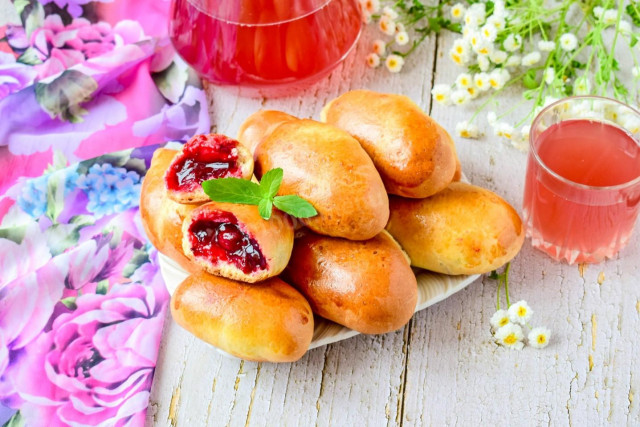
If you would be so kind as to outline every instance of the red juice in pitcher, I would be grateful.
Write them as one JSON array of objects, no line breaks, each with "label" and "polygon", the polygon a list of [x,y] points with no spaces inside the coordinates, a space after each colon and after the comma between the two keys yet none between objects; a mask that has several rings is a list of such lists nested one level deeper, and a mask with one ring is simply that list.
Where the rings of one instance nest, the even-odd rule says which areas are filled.
[{"label": "red juice in pitcher", "polygon": [[314,82],[329,73],[348,53],[354,45],[360,33],[362,23],[357,0],[173,0],[169,33],[176,50],[202,77],[214,83],[236,85],[254,89],[266,88],[274,90]]},{"label": "red juice in pitcher", "polygon": [[[533,139],[527,169],[523,207],[528,236],[532,237],[533,245],[558,259],[564,258],[569,262],[598,262],[613,255],[625,245],[632,231],[637,217],[640,200],[640,144],[624,129],[608,123],[585,119],[574,119],[553,124]],[[639,181],[634,185],[628,186],[634,181]]]}]

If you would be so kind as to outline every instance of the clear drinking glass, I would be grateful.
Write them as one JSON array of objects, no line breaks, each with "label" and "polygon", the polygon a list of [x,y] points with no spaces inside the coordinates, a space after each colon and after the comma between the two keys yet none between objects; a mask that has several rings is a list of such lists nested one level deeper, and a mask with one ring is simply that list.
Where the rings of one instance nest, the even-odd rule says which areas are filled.
[{"label": "clear drinking glass", "polygon": [[533,245],[557,260],[564,260],[569,263],[584,262],[595,263],[614,256],[630,239],[640,208],[640,112],[615,100],[592,96],[564,98],[542,110],[533,122],[530,134],[530,145],[523,202],[524,221]]},{"label": "clear drinking glass", "polygon": [[314,82],[325,76],[345,58],[355,44],[361,32],[362,22],[358,0],[173,0],[169,30],[170,37],[178,53],[205,79],[217,84],[239,86],[248,94],[271,95],[289,94]]}]

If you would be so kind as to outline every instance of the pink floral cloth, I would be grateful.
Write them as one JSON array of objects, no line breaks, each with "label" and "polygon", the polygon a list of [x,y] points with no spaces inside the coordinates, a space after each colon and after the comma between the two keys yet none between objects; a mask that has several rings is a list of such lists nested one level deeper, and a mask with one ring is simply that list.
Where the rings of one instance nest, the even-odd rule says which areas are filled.
[{"label": "pink floral cloth", "polygon": [[17,426],[143,426],[169,296],[158,270],[156,253],[143,233],[138,210],[140,188],[154,149],[170,141],[183,142],[196,133],[207,133],[210,127],[206,98],[195,75],[175,54],[166,37],[169,0],[16,0],[14,4],[22,24],[0,27],[0,273],[0,425]]}]

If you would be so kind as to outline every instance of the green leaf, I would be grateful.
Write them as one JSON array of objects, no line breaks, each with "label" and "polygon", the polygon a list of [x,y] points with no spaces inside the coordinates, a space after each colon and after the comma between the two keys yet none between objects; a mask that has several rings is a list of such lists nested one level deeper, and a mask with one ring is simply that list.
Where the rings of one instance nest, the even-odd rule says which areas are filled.
[{"label": "green leaf", "polygon": [[531,70],[528,70],[523,79],[523,83],[526,88],[530,89],[534,89],[538,87],[538,83],[536,80],[536,71],[533,69],[529,69]]},{"label": "green leaf", "polygon": [[270,170],[262,176],[260,183],[260,190],[263,197],[269,198],[273,198],[277,193],[281,184],[283,177],[283,170],[280,168],[275,168]]},{"label": "green leaf", "polygon": [[183,62],[178,63],[172,62],[167,68],[159,72],[153,73],[152,77],[157,87],[163,96],[172,103],[177,103],[184,92],[188,78],[188,69]]},{"label": "green leaf", "polygon": [[297,218],[308,218],[317,215],[317,212],[313,206],[307,200],[295,195],[289,195],[285,196],[278,196],[274,198],[273,203],[277,208]]},{"label": "green leaf", "polygon": [[27,38],[29,39],[31,35],[35,30],[43,25],[45,17],[44,9],[41,3],[37,2],[33,2],[31,5],[32,7],[24,21],[26,25],[24,25]]},{"label": "green leaf", "polygon": [[23,226],[11,227],[4,228],[0,228],[0,239],[5,239],[10,240],[18,244],[21,244],[26,234],[27,226]]},{"label": "green leaf", "polygon": [[47,203],[46,214],[49,219],[55,224],[59,215],[62,211],[64,207],[64,190],[65,186],[64,177],[62,174],[52,174],[47,184]]},{"label": "green leaf", "polygon": [[77,308],[76,301],[76,297],[68,297],[60,300],[61,303],[71,310],[75,310]]},{"label": "green leaf", "polygon": [[36,99],[43,109],[48,112],[51,118],[59,117],[60,119],[74,123],[82,121],[82,116],[87,111],[79,105],[88,101],[93,97],[94,92],[98,89],[98,85],[95,79],[77,70],[66,70],[49,83],[44,83],[38,82],[35,87]]},{"label": "green leaf", "polygon": [[44,231],[44,237],[53,257],[62,253],[67,249],[77,244],[80,236],[79,231],[82,227],[72,224],[55,224]]},{"label": "green leaf", "polygon": [[99,294],[106,295],[108,291],[109,286],[109,282],[108,279],[106,279],[99,282],[98,283],[96,287],[96,294]]},{"label": "green leaf", "polygon": [[272,199],[268,198],[263,198],[258,205],[259,213],[262,218],[266,220],[269,220],[271,216],[272,212],[273,204]]},{"label": "green leaf", "polygon": [[638,43],[638,36],[634,33],[632,33],[631,36],[630,45],[628,46],[633,47]]},{"label": "green leaf", "polygon": [[636,26],[640,26],[640,2],[635,2],[631,1],[626,7],[626,11]]},{"label": "green leaf", "polygon": [[17,62],[28,65],[37,65],[42,63],[42,60],[38,57],[36,49],[32,47],[28,47],[16,60]]},{"label": "green leaf", "polygon": [[148,253],[144,250],[137,249],[139,250],[135,250],[133,255],[127,264],[123,269],[122,274],[124,278],[130,278],[135,272],[139,267],[150,261],[149,260]]},{"label": "green leaf", "polygon": [[220,202],[258,205],[263,198],[260,190],[260,186],[250,181],[236,178],[223,178],[204,181],[202,184],[204,191],[212,200]]},{"label": "green leaf", "polygon": [[76,215],[72,217],[71,217],[69,221],[69,223],[81,227],[92,225],[95,223],[95,217],[94,217],[90,215]]},{"label": "green leaf", "polygon": [[18,14],[18,15],[22,14],[22,13],[26,6],[27,6],[31,3],[30,2],[29,0],[14,0],[14,7]]}]

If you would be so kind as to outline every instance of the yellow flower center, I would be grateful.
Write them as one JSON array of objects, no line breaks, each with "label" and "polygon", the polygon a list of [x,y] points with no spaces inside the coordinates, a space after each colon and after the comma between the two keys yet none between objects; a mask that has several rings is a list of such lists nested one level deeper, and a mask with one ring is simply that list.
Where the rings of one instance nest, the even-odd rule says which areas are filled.
[{"label": "yellow flower center", "polygon": [[452,59],[458,64],[460,64],[462,63],[462,59],[461,56],[454,54],[450,56],[453,58]]},{"label": "yellow flower center", "polygon": [[519,317],[524,317],[527,313],[527,311],[525,307],[519,307],[517,313]]},{"label": "yellow flower center", "polygon": [[445,98],[443,94],[439,94],[437,95],[436,96],[436,100],[439,101],[443,101]]},{"label": "yellow flower center", "polygon": [[504,338],[504,342],[509,345],[512,345],[516,343],[517,341],[517,339],[514,333],[511,333]]},{"label": "yellow flower center", "polygon": [[464,51],[463,47],[459,45],[455,48],[455,49],[458,54],[462,54]]},{"label": "yellow flower center", "polygon": [[462,130],[461,132],[461,136],[465,138],[468,138],[470,134],[469,134],[468,130]]},{"label": "yellow flower center", "polygon": [[538,343],[540,344],[544,344],[546,341],[546,336],[541,334],[542,335],[538,335],[537,340]]},{"label": "yellow flower center", "polygon": [[499,325],[502,326],[506,325],[509,321],[510,320],[506,317],[505,317],[500,320]]}]

